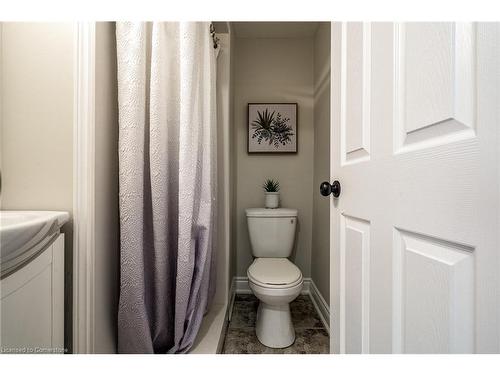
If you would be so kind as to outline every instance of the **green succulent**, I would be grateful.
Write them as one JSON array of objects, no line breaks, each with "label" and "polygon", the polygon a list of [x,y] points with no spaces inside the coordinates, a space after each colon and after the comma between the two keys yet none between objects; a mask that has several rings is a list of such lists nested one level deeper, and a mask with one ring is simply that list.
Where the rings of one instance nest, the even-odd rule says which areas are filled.
[{"label": "green succulent", "polygon": [[280,188],[279,182],[272,179],[268,179],[264,182],[263,187],[266,192],[278,192]]}]

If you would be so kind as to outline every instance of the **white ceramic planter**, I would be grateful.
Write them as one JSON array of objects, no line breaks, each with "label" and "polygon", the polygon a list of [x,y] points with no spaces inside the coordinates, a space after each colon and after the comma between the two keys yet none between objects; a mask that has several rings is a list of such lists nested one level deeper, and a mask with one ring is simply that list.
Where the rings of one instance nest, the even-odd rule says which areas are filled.
[{"label": "white ceramic planter", "polygon": [[265,207],[268,208],[278,208],[279,206],[279,192],[265,192]]}]

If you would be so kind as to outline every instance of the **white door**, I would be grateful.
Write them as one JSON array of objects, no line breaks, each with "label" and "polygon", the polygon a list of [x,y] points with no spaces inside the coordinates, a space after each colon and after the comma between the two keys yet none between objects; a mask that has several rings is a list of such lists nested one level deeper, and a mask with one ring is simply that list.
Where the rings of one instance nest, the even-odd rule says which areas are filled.
[{"label": "white door", "polygon": [[500,193],[499,56],[500,26],[494,24],[435,23],[333,23],[332,28],[332,106],[331,177],[341,183],[340,198],[331,198],[331,252],[332,350],[341,353],[418,353],[499,352],[500,322],[499,295]]}]

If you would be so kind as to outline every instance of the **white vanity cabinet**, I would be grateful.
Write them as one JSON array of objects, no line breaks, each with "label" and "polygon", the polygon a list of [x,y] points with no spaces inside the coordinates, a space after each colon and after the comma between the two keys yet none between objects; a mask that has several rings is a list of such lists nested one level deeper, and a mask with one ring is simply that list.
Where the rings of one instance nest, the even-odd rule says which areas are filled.
[{"label": "white vanity cabinet", "polygon": [[0,352],[5,353],[64,353],[64,234],[59,234],[49,246],[26,265],[0,280],[0,291],[1,295],[0,310],[1,319],[0,332]]}]

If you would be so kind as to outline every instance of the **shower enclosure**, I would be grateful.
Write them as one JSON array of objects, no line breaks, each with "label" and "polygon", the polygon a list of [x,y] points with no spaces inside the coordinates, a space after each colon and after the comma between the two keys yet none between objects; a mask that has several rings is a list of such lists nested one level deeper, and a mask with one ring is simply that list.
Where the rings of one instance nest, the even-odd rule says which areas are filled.
[{"label": "shower enclosure", "polygon": [[[118,285],[116,265],[119,261],[117,252],[108,248],[110,235],[115,240],[110,242],[116,247],[117,227],[108,223],[118,220],[118,203],[114,194],[118,191],[117,158],[108,149],[117,150],[115,145],[118,141],[118,109],[115,104],[104,108],[100,100],[115,102],[109,97],[118,99],[114,45],[114,23],[80,23],[75,29],[75,145],[74,171],[76,181],[74,194],[75,198],[75,249],[73,303],[73,353],[109,352],[116,350],[115,331],[112,327],[116,322],[109,311],[116,311]],[[220,50],[217,60],[217,82],[216,86],[217,108],[217,202],[218,245],[214,252],[216,265],[215,292],[212,305],[201,324],[200,332],[193,346],[193,352],[215,353],[219,344],[218,340],[224,327],[225,315],[230,296],[230,273],[229,250],[231,239],[230,217],[231,193],[230,189],[231,173],[229,151],[232,134],[229,126],[230,48],[230,30],[228,24],[216,24]],[[104,210],[97,202],[114,201],[112,211]],[[103,238],[101,226],[106,226],[112,234],[108,233],[108,239]],[[96,262],[96,258],[102,260],[103,253],[107,253],[105,261]],[[98,184],[105,184],[108,189],[98,188]],[[108,170],[116,171],[110,175],[105,174]],[[102,342],[107,342],[107,347],[100,347]],[[108,271],[115,277],[105,276]],[[105,282],[97,287],[96,281]],[[108,291],[103,295],[101,287]],[[103,141],[100,134],[105,136]]]}]

